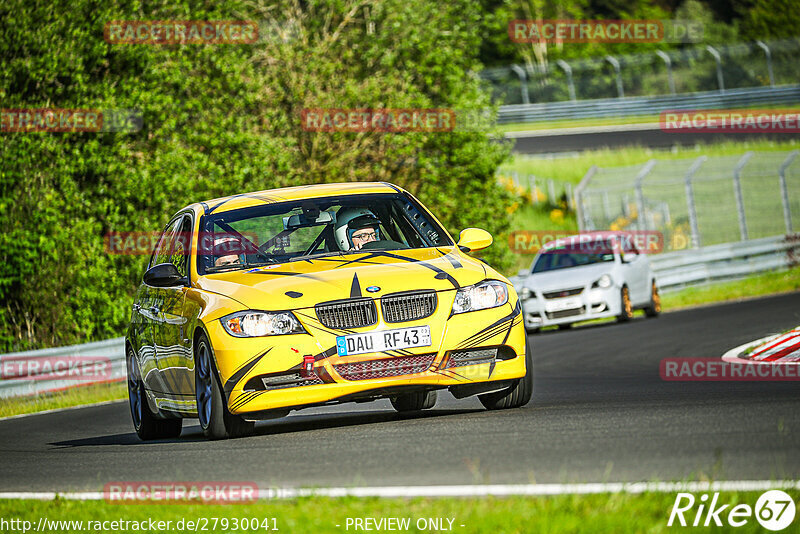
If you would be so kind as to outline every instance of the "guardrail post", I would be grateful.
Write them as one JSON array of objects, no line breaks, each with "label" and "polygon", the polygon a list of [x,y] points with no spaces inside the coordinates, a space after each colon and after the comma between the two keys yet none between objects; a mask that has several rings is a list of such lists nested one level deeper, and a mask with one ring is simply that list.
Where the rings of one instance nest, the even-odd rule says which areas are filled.
[{"label": "guardrail post", "polygon": [[785,176],[785,171],[791,164],[798,155],[800,151],[794,149],[788,156],[781,165],[779,171],[779,176],[784,218],[787,235],[793,233],[792,222],[789,199]]},{"label": "guardrail post", "polygon": [[744,154],[737,164],[733,173],[734,191],[736,199],[741,239],[743,241],[748,240],[748,233],[742,193],[741,189],[740,176],[741,171],[754,153],[750,151]]},{"label": "guardrail post", "polygon": [[636,177],[634,187],[635,185],[637,209],[637,226],[639,230],[646,230],[647,228],[644,197],[642,188],[642,184],[646,176],[651,172],[657,161],[656,159],[651,159],[644,165]]},{"label": "guardrail post", "polygon": [[527,74],[523,68],[518,65],[511,65],[511,69],[517,74],[520,80],[521,84],[521,92],[522,100],[524,104],[530,104],[527,83]]},{"label": "guardrail post", "polygon": [[555,192],[555,185],[552,179],[548,179],[548,192],[550,201],[552,205],[556,205],[557,204],[557,200]]},{"label": "guardrail post", "polygon": [[618,96],[620,98],[624,98],[624,93],[621,75],[620,63],[615,57],[608,55],[604,57],[613,67],[615,71],[616,75],[616,81]]},{"label": "guardrail post", "polygon": [[592,165],[583,178],[577,187],[574,192],[577,217],[580,231],[584,231],[589,229],[589,220],[588,211],[583,203],[583,191],[590,182],[593,176],[597,173],[598,169],[597,165]]},{"label": "guardrail post", "polygon": [[720,94],[725,92],[723,76],[721,64],[721,57],[719,53],[716,49],[707,44],[706,49],[714,58],[716,64],[716,68],[718,84]]},{"label": "guardrail post", "polygon": [[654,53],[663,60],[666,66],[668,77],[668,83],[671,95],[676,95],[676,91],[672,68],[672,64],[671,59],[668,54],[660,50],[658,50]]},{"label": "guardrail post", "polygon": [[569,96],[571,101],[576,101],[576,95],[573,78],[573,74],[571,66],[565,61],[562,59],[560,59],[555,62],[559,67],[563,69],[567,77],[568,85]]},{"label": "guardrail post", "polygon": [[768,46],[762,40],[758,40],[754,42],[758,46],[764,51],[766,57],[766,61],[768,70],[768,74],[770,82],[770,86],[775,86],[774,76],[772,63],[771,52]]},{"label": "guardrail post", "polygon": [[696,208],[691,179],[706,160],[707,156],[700,156],[692,165],[688,170],[684,178],[688,212],[690,225],[692,247],[695,248],[702,246],[697,217]]}]

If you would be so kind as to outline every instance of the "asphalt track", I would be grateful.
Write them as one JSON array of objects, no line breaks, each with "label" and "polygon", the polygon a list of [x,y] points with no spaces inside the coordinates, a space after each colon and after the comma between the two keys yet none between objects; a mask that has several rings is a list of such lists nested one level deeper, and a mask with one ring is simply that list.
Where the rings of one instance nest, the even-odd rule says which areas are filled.
[{"label": "asphalt track", "polygon": [[674,146],[693,146],[697,144],[709,144],[727,141],[766,140],[781,141],[800,140],[800,134],[792,133],[779,133],[757,132],[752,133],[680,132],[664,132],[658,126],[641,128],[648,125],[638,125],[634,124],[623,128],[615,127],[594,127],[582,129],[569,128],[562,130],[554,130],[534,132],[518,132],[513,134],[513,152],[525,154],[540,154],[572,152],[605,148],[618,148],[630,146],[642,146],[652,148],[670,148]]},{"label": "asphalt track", "polygon": [[0,491],[99,491],[107,481],[255,481],[261,486],[296,486],[424,485],[502,483],[563,483],[644,481],[800,479],[800,382],[664,382],[659,375],[659,360],[668,357],[717,357],[734,346],[800,324],[800,293],[793,294],[664,314],[658,319],[638,318],[630,323],[591,326],[533,336],[536,376],[533,402],[521,409],[485,412],[474,398],[457,401],[446,394],[434,409],[417,416],[399,416],[387,403],[353,404],[295,412],[287,418],[259,423],[253,437],[217,442],[204,441],[195,421],[188,421],[178,440],[141,443],[132,431],[126,402],[0,421]]}]

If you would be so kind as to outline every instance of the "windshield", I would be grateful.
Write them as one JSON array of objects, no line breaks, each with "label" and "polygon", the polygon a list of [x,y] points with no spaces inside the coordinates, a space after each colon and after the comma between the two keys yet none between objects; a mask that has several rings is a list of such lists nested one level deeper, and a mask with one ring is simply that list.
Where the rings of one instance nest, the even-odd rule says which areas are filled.
[{"label": "windshield", "polygon": [[200,221],[200,231],[198,261],[198,273],[218,272],[362,251],[411,249],[453,245],[444,230],[430,218],[412,198],[398,193],[387,194],[355,195],[309,199],[270,204],[206,215]]},{"label": "windshield", "polygon": [[604,262],[614,262],[614,253],[610,248],[605,250],[597,250],[597,252],[588,253],[584,251],[577,251],[576,248],[566,247],[545,252],[539,255],[533,267],[532,273],[537,273],[582,266]]}]

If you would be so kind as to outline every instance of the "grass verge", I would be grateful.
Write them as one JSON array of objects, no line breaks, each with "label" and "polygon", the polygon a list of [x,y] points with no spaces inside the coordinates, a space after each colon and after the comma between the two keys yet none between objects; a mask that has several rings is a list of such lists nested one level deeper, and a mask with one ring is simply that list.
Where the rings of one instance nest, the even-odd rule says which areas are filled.
[{"label": "grass verge", "polygon": [[50,394],[27,397],[4,399],[0,405],[0,417],[5,417],[22,414],[69,407],[100,402],[123,399],[127,398],[126,382],[99,384],[73,388]]},{"label": "grass verge", "polygon": [[[238,505],[122,505],[96,501],[0,501],[0,518],[29,521],[29,528],[35,529],[41,517],[51,521],[83,521],[82,525],[49,524],[48,532],[138,532],[145,531],[178,532],[193,531],[224,532],[256,531],[251,529],[234,528],[234,520],[240,528],[244,519],[267,520],[268,529],[294,533],[338,533],[358,530],[351,521],[355,519],[408,518],[408,529],[391,529],[419,533],[446,529],[463,534],[493,532],[530,534],[559,532],[592,533],[646,532],[651,533],[687,530],[677,524],[668,529],[667,524],[677,493],[655,493],[633,494],[570,495],[540,497],[407,499],[305,498],[294,501],[267,501]],[[720,517],[725,529],[728,511],[737,504],[745,504],[754,509],[761,492],[720,492],[717,505],[730,504]],[[130,525],[116,524],[119,528],[111,529],[111,521],[165,521],[163,530],[133,529]],[[764,532],[754,516],[750,516],[745,525],[734,530],[741,533]],[[694,520],[698,505],[683,515],[690,526]],[[443,521],[443,529],[432,528],[431,520]],[[796,502],[800,492],[787,491]],[[188,520],[196,523],[189,529]]]},{"label": "grass verge", "polygon": [[747,151],[784,151],[796,149],[800,146],[800,142],[796,140],[779,141],[759,140],[737,142],[729,141],[711,144],[700,144],[688,147],[676,146],[671,149],[655,149],[640,147],[617,148],[586,151],[562,157],[548,157],[516,155],[499,169],[498,173],[503,174],[513,170],[524,175],[532,175],[561,182],[579,183],[593,164],[602,168],[643,164],[651,159],[667,160],[693,158],[703,155],[710,157],[740,155]]},{"label": "grass verge", "polygon": [[745,278],[740,280],[715,283],[703,286],[687,288],[662,295],[662,305],[665,310],[673,310],[706,304],[723,302],[795,291],[800,291],[800,267],[795,267],[786,271],[764,273]]}]

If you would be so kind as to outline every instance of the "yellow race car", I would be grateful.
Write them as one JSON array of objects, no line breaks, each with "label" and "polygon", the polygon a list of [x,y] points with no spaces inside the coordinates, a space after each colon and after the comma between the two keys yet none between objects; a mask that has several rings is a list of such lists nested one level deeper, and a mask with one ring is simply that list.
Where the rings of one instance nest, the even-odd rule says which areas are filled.
[{"label": "yellow race car", "polygon": [[288,415],[289,411],[312,406],[388,398],[397,411],[415,411],[433,407],[438,389],[447,388],[457,399],[476,394],[488,409],[519,407],[530,401],[533,382],[531,352],[527,347],[519,300],[510,282],[484,262],[465,254],[490,246],[492,235],[474,227],[462,231],[457,244],[428,210],[408,192],[389,183],[350,183],[294,187],[239,195],[192,204],[174,215],[159,238],[135,298],[126,338],[129,396],[134,429],[142,440],[179,436],[183,418],[198,418],[205,435],[211,439],[245,435],[253,429],[255,421]]}]

